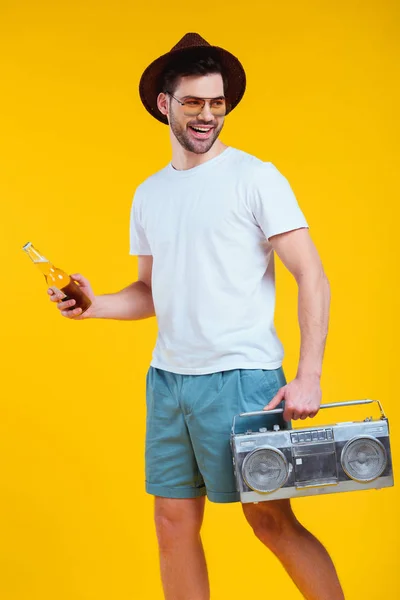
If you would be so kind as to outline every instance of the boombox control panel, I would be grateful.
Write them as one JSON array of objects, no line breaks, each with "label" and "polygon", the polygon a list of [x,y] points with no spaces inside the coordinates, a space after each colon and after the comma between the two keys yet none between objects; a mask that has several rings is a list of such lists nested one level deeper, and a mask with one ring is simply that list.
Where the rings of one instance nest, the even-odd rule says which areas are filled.
[{"label": "boombox control panel", "polygon": [[329,429],[314,430],[308,431],[303,431],[300,433],[291,433],[291,440],[293,444],[306,443],[304,442],[327,441],[333,441],[333,431],[330,427]]}]

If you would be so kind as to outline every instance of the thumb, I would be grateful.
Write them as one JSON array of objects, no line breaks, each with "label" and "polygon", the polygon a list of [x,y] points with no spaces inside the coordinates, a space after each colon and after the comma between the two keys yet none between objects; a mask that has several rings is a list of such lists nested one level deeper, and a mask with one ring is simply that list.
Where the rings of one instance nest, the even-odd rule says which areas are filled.
[{"label": "thumb", "polygon": [[88,283],[87,279],[80,274],[78,273],[74,274],[71,274],[70,277],[75,281],[82,285],[88,285],[89,281]]},{"label": "thumb", "polygon": [[281,388],[280,388],[277,393],[271,401],[265,406],[263,410],[268,411],[276,408],[284,398],[285,396],[285,386]]}]

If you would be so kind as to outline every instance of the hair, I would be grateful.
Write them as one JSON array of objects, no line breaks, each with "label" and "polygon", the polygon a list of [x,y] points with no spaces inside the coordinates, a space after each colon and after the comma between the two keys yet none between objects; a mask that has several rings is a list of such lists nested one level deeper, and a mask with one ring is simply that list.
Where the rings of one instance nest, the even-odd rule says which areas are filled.
[{"label": "hair", "polygon": [[227,95],[228,85],[228,80],[217,54],[207,49],[205,54],[204,49],[195,49],[192,51],[187,51],[182,57],[177,57],[170,62],[167,67],[161,75],[159,87],[160,91],[174,93],[182,77],[197,75],[205,75],[217,73],[221,74],[223,81],[224,95]]}]

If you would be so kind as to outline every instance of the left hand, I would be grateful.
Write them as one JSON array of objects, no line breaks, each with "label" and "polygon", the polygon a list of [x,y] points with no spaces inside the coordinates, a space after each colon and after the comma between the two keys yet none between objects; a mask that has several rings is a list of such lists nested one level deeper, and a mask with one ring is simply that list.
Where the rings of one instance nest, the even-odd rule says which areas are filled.
[{"label": "left hand", "polygon": [[272,400],[262,409],[266,411],[276,408],[284,399],[284,408],[283,417],[285,421],[310,418],[314,417],[318,413],[320,406],[322,393],[320,386],[320,380],[318,376],[305,376],[301,377],[297,377],[279,390]]}]

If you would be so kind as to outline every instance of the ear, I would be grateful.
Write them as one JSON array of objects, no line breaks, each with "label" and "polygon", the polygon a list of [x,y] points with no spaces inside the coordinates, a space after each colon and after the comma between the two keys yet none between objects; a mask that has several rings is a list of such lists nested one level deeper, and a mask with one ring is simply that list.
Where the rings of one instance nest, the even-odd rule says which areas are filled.
[{"label": "ear", "polygon": [[168,102],[167,95],[164,93],[160,93],[157,98],[157,106],[159,110],[164,116],[168,116]]}]

